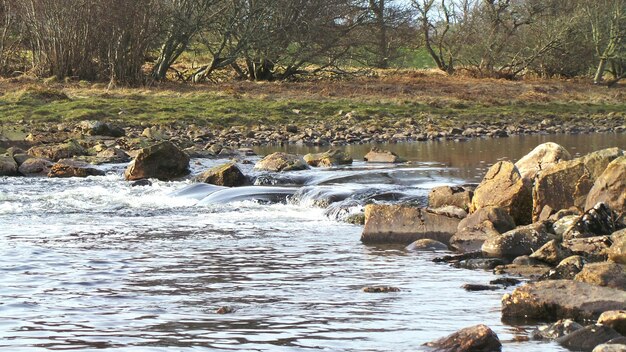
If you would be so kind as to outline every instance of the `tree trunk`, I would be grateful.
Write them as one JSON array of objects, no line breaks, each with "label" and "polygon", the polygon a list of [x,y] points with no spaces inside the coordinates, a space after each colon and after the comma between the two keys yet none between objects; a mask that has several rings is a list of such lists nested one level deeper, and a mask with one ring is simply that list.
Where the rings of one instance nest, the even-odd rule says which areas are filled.
[{"label": "tree trunk", "polygon": [[603,80],[603,76],[606,68],[607,61],[605,58],[601,58],[595,75],[594,78],[594,84],[602,84]]}]

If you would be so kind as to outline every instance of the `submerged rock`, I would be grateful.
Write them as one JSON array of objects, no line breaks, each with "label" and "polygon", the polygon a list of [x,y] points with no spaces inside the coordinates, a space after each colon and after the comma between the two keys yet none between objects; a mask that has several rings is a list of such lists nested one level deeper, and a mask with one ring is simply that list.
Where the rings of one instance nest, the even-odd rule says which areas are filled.
[{"label": "submerged rock", "polygon": [[279,172],[284,171],[291,171],[308,169],[309,167],[306,163],[303,158],[297,155],[280,152],[276,152],[266,156],[255,165],[255,169],[263,171]]},{"label": "submerged rock", "polygon": [[398,163],[404,161],[400,157],[391,151],[383,150],[376,148],[372,148],[364,157],[365,162],[380,163]]},{"label": "submerged rock", "polygon": [[532,201],[531,185],[524,181],[519,172],[513,163],[505,161],[501,161],[492,166],[474,192],[470,211],[473,213],[484,207],[494,206],[503,208],[514,220],[516,224],[522,225],[531,223]]},{"label": "submerged rock", "polygon": [[406,250],[413,251],[428,251],[445,250],[449,249],[447,245],[441,242],[430,239],[421,239],[417,240],[406,247]]},{"label": "submerged rock", "polygon": [[436,349],[436,351],[447,352],[488,352],[501,351],[502,345],[496,333],[485,325],[480,325],[464,328],[448,336],[432,342],[426,343],[425,345]]},{"label": "submerged rock", "polygon": [[388,286],[367,286],[362,289],[363,292],[370,293],[385,293],[396,292],[400,292],[400,289],[396,287]]},{"label": "submerged rock", "polygon": [[328,167],[340,165],[350,165],[353,161],[352,157],[341,151],[336,149],[332,149],[324,153],[308,154],[304,156],[304,160],[308,165],[316,167]]},{"label": "submerged rock", "polygon": [[124,175],[127,180],[136,180],[148,178],[156,178],[160,180],[170,180],[184,176],[189,173],[189,156],[173,144],[171,142],[165,141],[140,150],[136,157],[127,168]]},{"label": "submerged rock", "polygon": [[517,288],[510,294],[503,295],[502,304],[502,314],[504,319],[531,319],[553,321],[560,319],[571,319],[579,321],[588,320],[596,320],[604,311],[623,309],[626,305],[626,292],[613,288],[598,286],[586,283],[568,280],[549,280],[530,283]]},{"label": "submerged rock", "polygon": [[428,209],[403,205],[386,205],[370,204],[365,207],[365,224],[361,239],[362,243],[403,243],[408,244],[419,239],[425,238],[435,240],[447,244],[452,236],[456,231],[460,218],[450,216],[436,213]]}]

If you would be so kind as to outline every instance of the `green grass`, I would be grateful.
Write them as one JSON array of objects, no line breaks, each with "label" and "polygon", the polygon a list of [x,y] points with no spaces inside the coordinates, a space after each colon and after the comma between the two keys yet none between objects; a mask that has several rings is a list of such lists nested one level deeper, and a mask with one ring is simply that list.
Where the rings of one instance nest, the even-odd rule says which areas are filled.
[{"label": "green grass", "polygon": [[284,124],[288,123],[303,124],[345,121],[344,114],[353,110],[356,121],[389,124],[404,118],[419,119],[427,115],[441,118],[440,125],[455,125],[456,121],[510,119],[529,117],[553,116],[562,117],[602,114],[626,111],[626,102],[613,104],[591,103],[534,103],[522,102],[485,104],[469,101],[447,100],[426,102],[394,99],[303,98],[299,99],[261,96],[243,97],[212,92],[179,93],[173,91],[140,93],[126,92],[108,93],[78,92],[69,99],[48,90],[44,95],[18,93],[8,93],[0,97],[0,123],[9,124],[24,120],[31,122],[41,122],[78,121],[87,119],[117,121],[126,125],[151,124],[192,123],[217,127],[227,127],[235,125]]}]

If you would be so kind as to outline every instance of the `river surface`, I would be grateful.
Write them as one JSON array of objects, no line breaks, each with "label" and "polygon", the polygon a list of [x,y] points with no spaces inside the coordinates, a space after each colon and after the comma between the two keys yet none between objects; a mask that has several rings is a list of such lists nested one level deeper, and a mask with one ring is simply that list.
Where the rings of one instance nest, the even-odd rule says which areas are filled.
[{"label": "river surface", "polygon": [[[430,261],[449,252],[407,252],[401,247],[371,247],[359,243],[362,228],[339,220],[360,211],[364,202],[424,201],[429,189],[437,185],[478,182],[490,164],[504,158],[515,160],[546,140],[559,142],[576,155],[614,145],[626,149],[626,134],[563,136],[527,136],[464,142],[432,142],[385,145],[411,162],[404,165],[369,165],[358,161],[351,167],[309,170],[278,175],[256,173],[250,164],[241,165],[247,175],[258,176],[258,186],[223,190],[194,186],[190,181],[158,182],[146,187],[132,187],[121,178],[125,165],[106,165],[107,176],[82,179],[0,178],[0,351],[76,350],[121,351],[202,351],[225,350],[254,351],[405,351],[428,350],[420,345],[464,327],[482,323],[492,326],[504,344],[504,351],[562,351],[556,344],[524,340],[533,326],[511,326],[500,322],[500,298],[513,289],[468,293],[460,287],[466,283],[486,284],[497,277],[488,272],[457,269]],[[396,293],[364,293],[363,286],[386,285],[401,288]],[[194,174],[225,160],[192,160]],[[315,148],[258,148],[260,155],[281,149],[303,153]],[[359,159],[370,147],[352,146],[345,148]],[[234,309],[230,314],[215,313],[223,305]]]}]

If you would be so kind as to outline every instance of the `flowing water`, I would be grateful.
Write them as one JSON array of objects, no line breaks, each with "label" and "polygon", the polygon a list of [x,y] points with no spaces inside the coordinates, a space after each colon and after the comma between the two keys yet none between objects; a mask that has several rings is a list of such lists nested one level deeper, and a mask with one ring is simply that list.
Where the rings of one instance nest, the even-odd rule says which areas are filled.
[{"label": "flowing water", "polygon": [[[422,344],[467,326],[483,323],[493,328],[504,343],[504,351],[561,351],[557,344],[523,341],[533,326],[511,326],[500,322],[500,298],[507,290],[468,293],[460,287],[466,283],[485,284],[496,277],[489,272],[454,269],[430,260],[447,252],[407,252],[401,247],[374,247],[360,244],[361,227],[337,221],[361,210],[364,203],[409,201],[423,204],[429,189],[437,185],[478,182],[487,167],[502,158],[516,159],[540,143],[553,139],[577,154],[612,146],[626,148],[624,135],[604,135],[511,137],[506,139],[402,144],[386,146],[412,162],[404,165],[368,165],[360,161],[349,167],[310,170],[277,175],[256,173],[249,164],[242,166],[247,174],[257,177],[257,185],[238,189],[193,185],[190,181],[156,182],[151,186],[131,187],[121,176],[125,165],[106,165],[107,176],[82,179],[0,178],[0,351],[68,350],[163,351],[245,350],[250,351],[406,351],[425,350]],[[369,285],[389,285],[402,289],[393,293],[365,293],[360,289]],[[194,174],[223,160],[202,160],[192,162]],[[356,157],[364,155],[365,147],[355,146],[345,148]],[[229,315],[215,313],[222,305],[234,309]],[[305,148],[290,147],[291,151],[306,152]],[[261,154],[282,148],[263,149]]]}]

